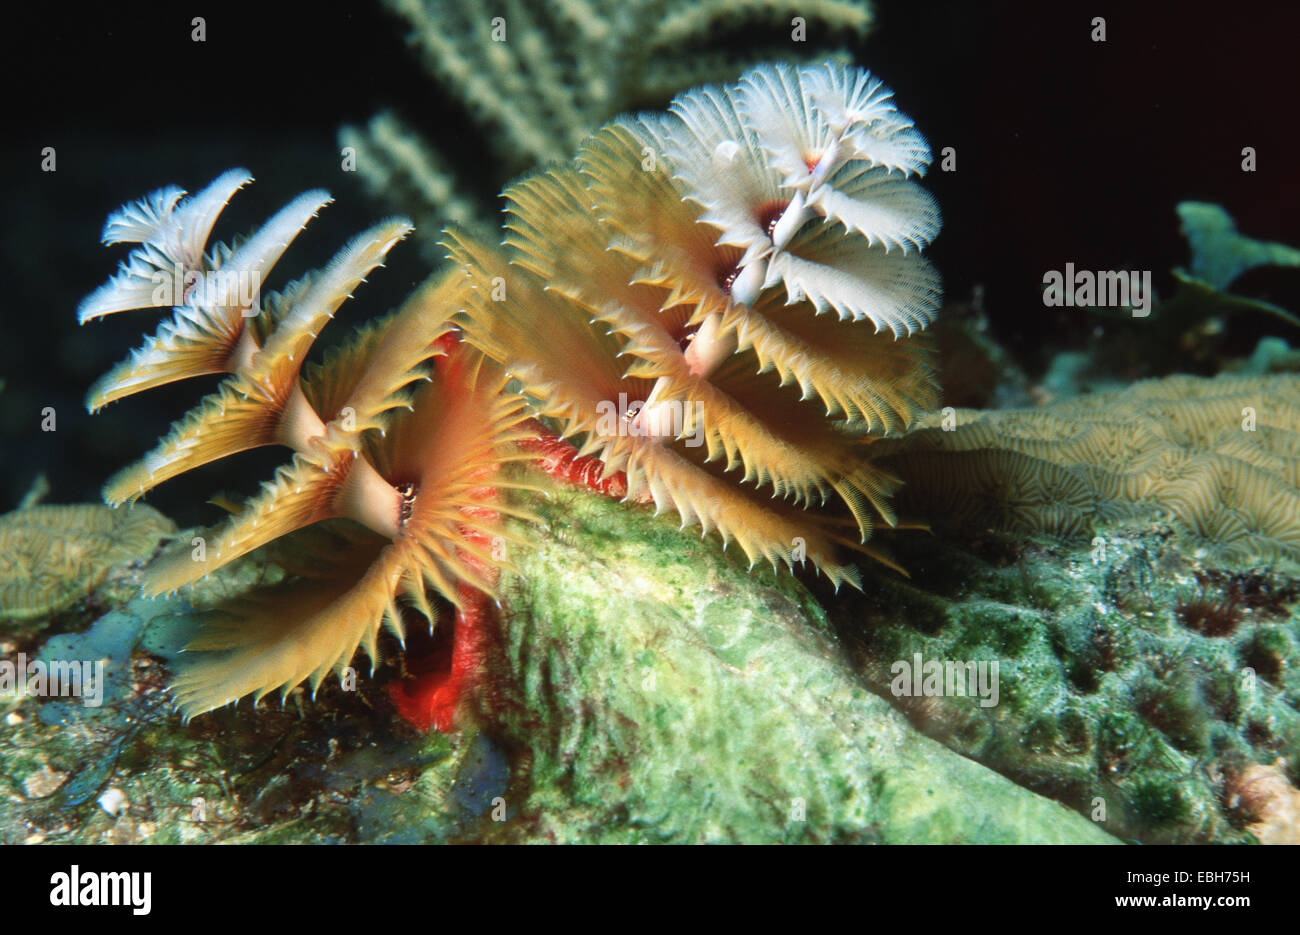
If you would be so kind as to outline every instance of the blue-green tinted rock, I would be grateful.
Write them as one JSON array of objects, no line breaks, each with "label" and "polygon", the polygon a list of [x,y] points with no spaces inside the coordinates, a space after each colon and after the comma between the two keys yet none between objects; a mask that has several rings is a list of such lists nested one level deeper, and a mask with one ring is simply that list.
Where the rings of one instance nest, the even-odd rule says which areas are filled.
[{"label": "blue-green tinted rock", "polygon": [[1250,841],[1245,817],[1231,808],[1231,779],[1251,766],[1283,759],[1292,776],[1300,770],[1300,579],[1288,568],[1217,567],[1209,557],[1185,553],[1175,538],[1157,525],[1130,523],[1103,527],[1100,541],[1071,544],[1048,538],[972,540],[980,555],[935,535],[896,535],[896,557],[913,574],[910,581],[879,571],[863,583],[868,594],[834,605],[841,633],[856,634],[855,659],[870,682],[887,693],[890,661],[921,653],[928,659],[977,658],[988,652],[1002,659],[1000,704],[987,710],[960,703],[963,699],[898,699],[915,726],[1027,787],[1042,791],[1089,815],[1104,807],[1106,828],[1124,839],[1155,843]]},{"label": "blue-green tinted rock", "polygon": [[140,636],[139,646],[142,650],[171,662],[175,662],[200,630],[201,622],[199,615],[189,612],[187,607],[174,608],[170,612],[160,613],[151,620]]},{"label": "blue-green tinted rock", "polygon": [[133,692],[131,658],[153,620],[175,614],[182,605],[179,601],[148,600],[137,598],[121,609],[104,614],[86,632],[61,634],[50,637],[35,658],[48,669],[75,665],[86,680],[77,699],[52,700],[41,707],[39,717],[48,724],[68,726],[82,719],[109,720],[123,716],[117,706]]}]

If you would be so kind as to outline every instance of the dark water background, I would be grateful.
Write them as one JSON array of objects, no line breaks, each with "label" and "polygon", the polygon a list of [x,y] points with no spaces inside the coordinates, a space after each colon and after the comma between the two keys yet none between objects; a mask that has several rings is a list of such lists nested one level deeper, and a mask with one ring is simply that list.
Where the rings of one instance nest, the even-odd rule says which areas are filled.
[{"label": "dark water background", "polygon": [[[110,275],[127,251],[97,245],[104,216],[125,201],[172,182],[194,191],[231,166],[248,167],[259,181],[236,196],[214,233],[220,240],[250,229],[300,190],[323,185],[337,198],[282,260],[271,288],[323,261],[352,234],[385,214],[339,166],[337,129],[390,107],[439,140],[487,204],[499,186],[478,130],[428,78],[403,44],[404,24],[372,5],[136,4],[77,11],[46,3],[3,15],[4,98],[1,248],[5,289],[0,301],[0,510],[12,508],[39,472],[49,475],[53,502],[92,500],[109,474],[140,455],[216,381],[198,380],[128,399],[91,418],[81,405],[87,387],[155,327],[152,312],[128,313],[81,328],[75,322],[77,302]],[[961,300],[982,284],[995,336],[1034,377],[1057,350],[1077,346],[1098,323],[1077,310],[1044,309],[1040,299],[1042,272],[1072,262],[1081,269],[1152,269],[1158,293],[1170,290],[1169,269],[1186,261],[1173,206],[1184,198],[1219,202],[1251,236],[1300,245],[1300,133],[1295,121],[1300,7],[1281,3],[881,2],[875,30],[858,51],[858,60],[889,84],[936,150],[957,147],[958,172],[931,171],[927,183],[944,209],[944,231],[931,251],[951,299]],[[203,501],[214,489],[248,490],[284,459],[264,451],[232,459],[166,485],[149,500],[186,524],[212,518]],[[346,324],[386,311],[429,272],[410,246],[397,249],[326,334],[339,339]],[[1300,312],[1296,277],[1253,274],[1252,291]],[[1098,45],[1089,38],[1093,16],[1107,17],[1108,42]],[[207,43],[190,42],[190,19],[207,17]],[[1257,148],[1258,172],[1239,171],[1243,146]],[[57,148],[57,173],[39,171],[44,146]],[[41,432],[41,409],[57,411],[57,432]]]}]

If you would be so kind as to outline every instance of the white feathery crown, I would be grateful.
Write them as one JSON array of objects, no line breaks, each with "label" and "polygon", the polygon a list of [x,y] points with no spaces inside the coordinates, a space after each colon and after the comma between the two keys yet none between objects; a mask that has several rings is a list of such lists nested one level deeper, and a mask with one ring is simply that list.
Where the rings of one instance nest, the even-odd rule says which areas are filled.
[{"label": "white feathery crown", "polygon": [[717,244],[743,250],[731,291],[732,302],[753,306],[762,290],[782,285],[789,305],[807,299],[819,314],[832,309],[841,319],[865,320],[898,336],[925,329],[938,306],[942,289],[937,271],[920,253],[938,233],[941,218],[935,200],[911,178],[923,175],[931,159],[927,141],[895,106],[889,89],[863,69],[827,63],[816,66],[763,65],[750,70],[733,85],[698,88],[675,97],[668,115],[623,121],[623,125],[666,159],[683,196],[700,207],[699,221],[718,229]]},{"label": "white feathery crown", "polygon": [[119,209],[108,218],[101,237],[104,244],[139,243],[121,265],[117,274],[83,300],[77,311],[80,324],[110,314],[137,309],[185,305],[181,302],[156,300],[159,282],[174,277],[179,270],[183,283],[201,282],[202,276],[220,265],[246,272],[266,273],[306,223],[332,199],[322,190],[306,191],[287,205],[231,254],[216,250],[205,256],[205,247],[216,220],[233,194],[253,180],[245,169],[229,169],[200,192],[182,201],[184,191],[174,186],[161,189]]}]

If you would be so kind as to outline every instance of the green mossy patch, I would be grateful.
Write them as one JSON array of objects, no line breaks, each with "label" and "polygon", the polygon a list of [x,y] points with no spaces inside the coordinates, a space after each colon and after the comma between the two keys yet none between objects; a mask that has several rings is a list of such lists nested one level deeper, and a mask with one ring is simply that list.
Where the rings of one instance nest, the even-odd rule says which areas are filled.
[{"label": "green mossy patch", "polygon": [[1051,841],[1102,842],[1109,838],[1091,823],[918,735],[889,703],[864,688],[816,601],[788,573],[749,567],[737,556],[721,557],[714,543],[661,532],[663,520],[586,494],[564,491],[532,508],[543,519],[532,549],[515,556],[519,572],[505,583],[506,620],[499,673],[505,689],[487,712],[512,736],[530,745],[530,761],[518,817],[499,828],[493,839],[611,842],[790,842],[868,841],[901,843]]}]

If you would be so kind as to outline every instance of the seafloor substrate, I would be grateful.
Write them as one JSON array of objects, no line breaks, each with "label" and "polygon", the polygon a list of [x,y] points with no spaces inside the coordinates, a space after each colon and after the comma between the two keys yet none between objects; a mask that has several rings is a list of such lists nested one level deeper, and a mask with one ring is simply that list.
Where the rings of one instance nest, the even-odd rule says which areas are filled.
[{"label": "seafloor substrate", "polygon": [[[166,671],[194,623],[187,600],[132,600],[100,617],[83,634],[53,632],[90,622],[74,609],[22,647],[48,658],[104,657],[110,674],[104,706],[90,709],[68,699],[10,700],[0,735],[0,841],[848,841],[887,842],[1245,841],[1286,831],[1259,824],[1261,803],[1232,793],[1244,771],[1270,765],[1294,776],[1300,739],[1297,624],[1290,610],[1300,582],[1279,570],[1219,569],[1185,553],[1160,526],[1135,525],[1107,532],[1108,559],[1094,563],[1091,546],[1047,540],[947,540],[919,531],[893,534],[890,544],[913,578],[868,568],[863,595],[829,594],[745,562],[659,516],[557,486],[531,506],[542,520],[503,586],[503,624],[486,683],[470,702],[471,726],[454,735],[420,734],[396,717],[382,685],[396,670],[364,666],[354,693],[329,680],[315,701],[296,691],[285,706],[243,704],[183,723],[166,702]],[[976,698],[893,697],[889,665],[916,653],[927,658],[1000,661],[1000,703],[985,709]],[[210,586],[237,591],[266,572],[247,561]]]}]

